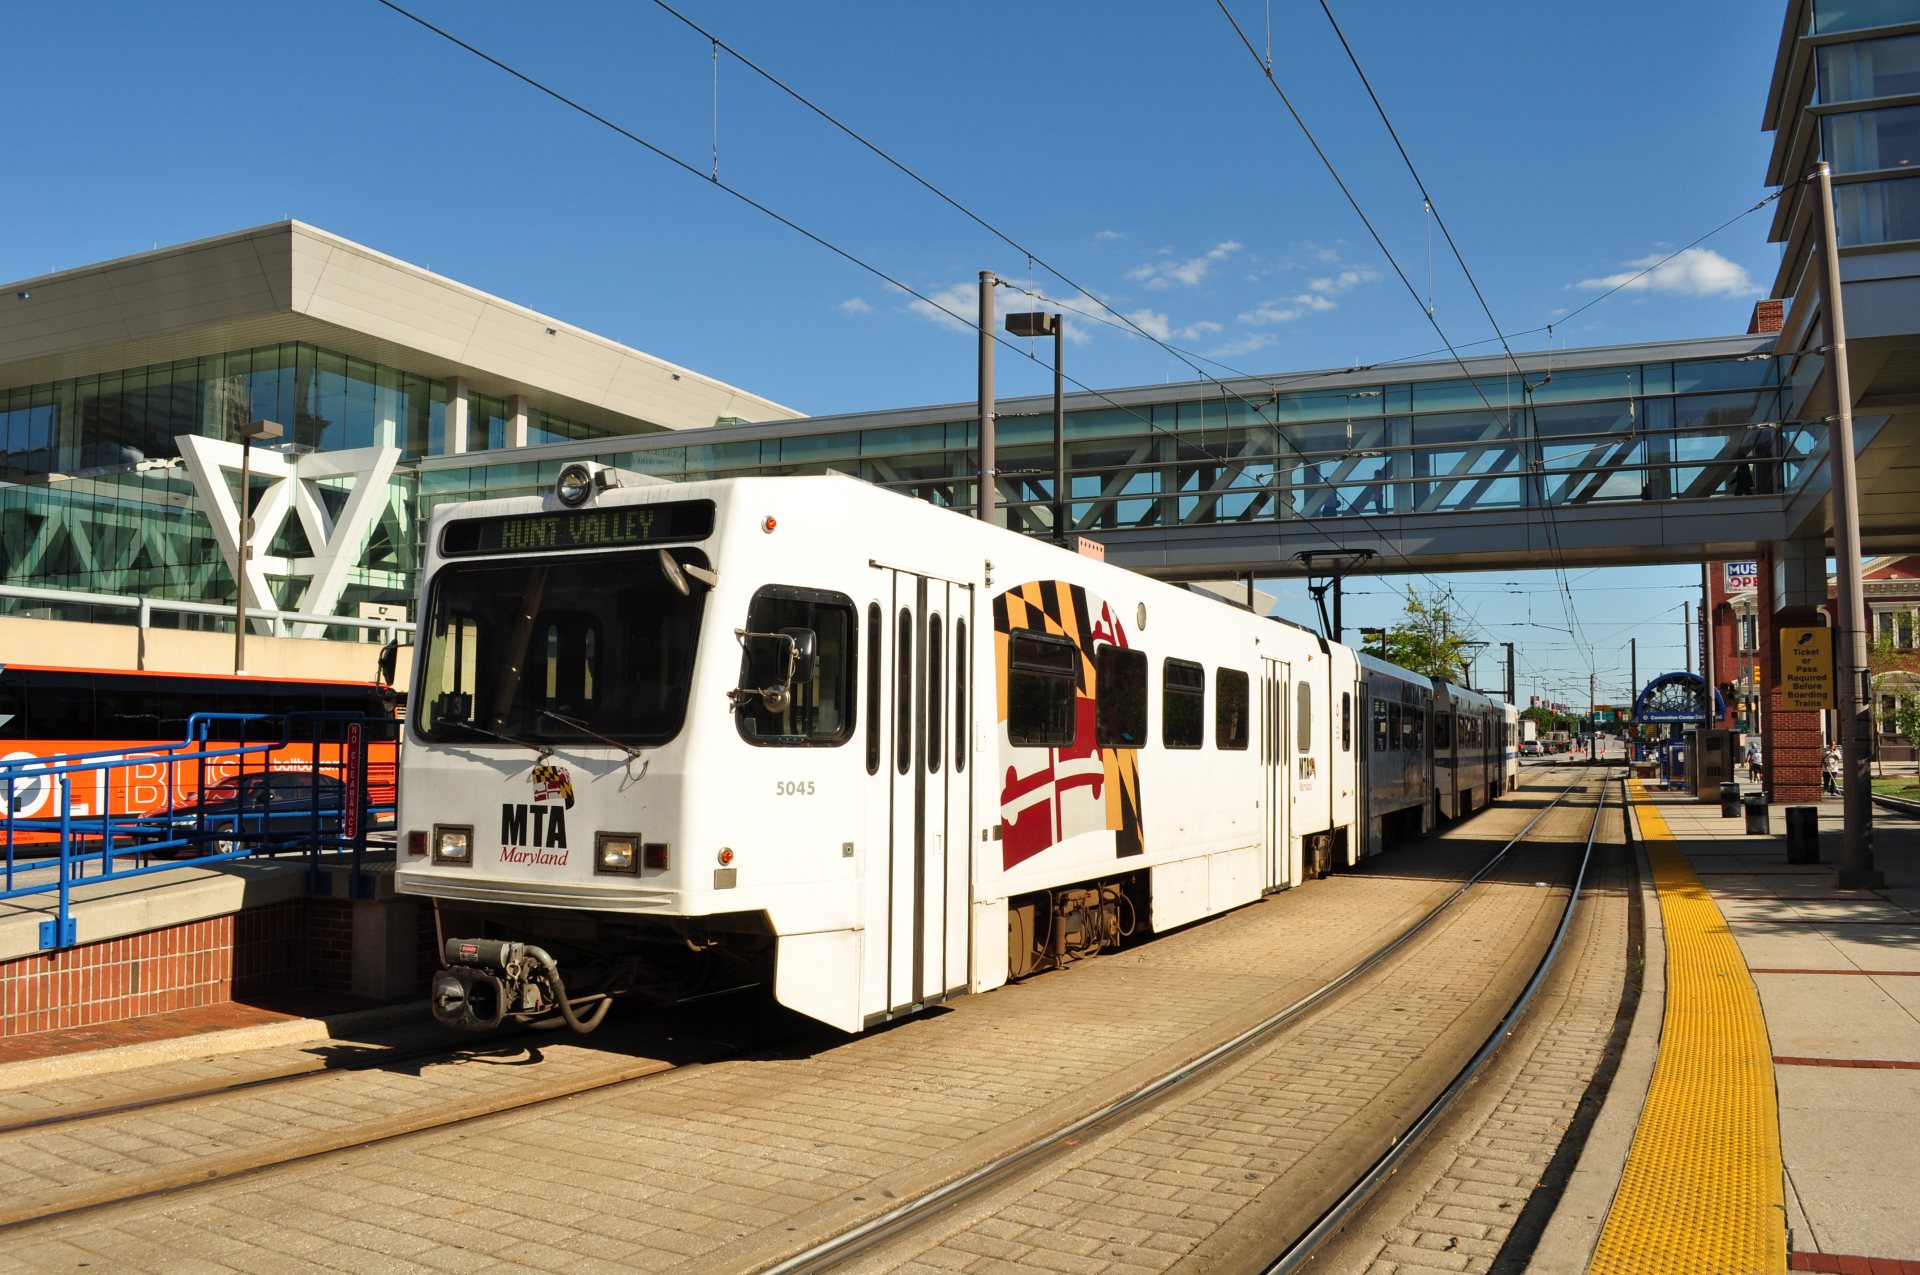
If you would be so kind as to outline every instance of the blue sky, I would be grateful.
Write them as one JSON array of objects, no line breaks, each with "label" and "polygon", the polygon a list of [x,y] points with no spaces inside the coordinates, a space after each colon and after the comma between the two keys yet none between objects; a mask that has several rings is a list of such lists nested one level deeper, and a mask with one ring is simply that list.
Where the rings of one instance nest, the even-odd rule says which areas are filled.
[{"label": "blue sky", "polygon": [[[413,10],[685,161],[689,174],[370,0],[296,6],[140,6],[84,0],[45,5],[5,4],[11,67],[0,96],[11,123],[10,188],[0,203],[0,278],[23,278],[291,216],[814,414],[968,400],[975,394],[975,337],[874,272],[969,315],[982,268],[1065,304],[1089,293],[1170,342],[1244,373],[1292,372],[1442,352],[1425,304],[1455,347],[1497,351],[1490,326],[1317,2],[1227,0],[1256,57],[1215,3],[1138,0],[952,4],[682,0],[680,11],[941,189],[1019,249],[940,200],[722,51],[670,12],[645,1],[521,5],[418,0]],[[1762,199],[1768,138],[1759,128],[1783,11],[1751,0],[1555,5],[1494,0],[1472,7],[1382,0],[1330,5],[1501,327],[1517,349],[1589,345],[1741,332],[1777,267],[1763,212],[1746,217],[1645,281],[1571,317],[1611,281],[1689,243]],[[1640,636],[1642,677],[1681,664],[1679,609],[1698,567],[1596,573],[1514,594],[1507,573],[1448,578],[1483,638],[1521,642],[1520,679],[1584,687],[1590,667],[1625,691],[1627,637]],[[1185,363],[1113,326],[1069,320],[1068,373],[1099,389],[1193,378]],[[1269,49],[1275,76],[1386,244],[1377,245],[1266,81]],[[1043,393],[1051,386],[1045,347],[1036,361],[1001,352],[1000,394]],[[1353,584],[1348,627],[1397,615],[1394,587]],[[719,178],[845,252],[840,256],[746,205],[711,182],[717,144]],[[1302,587],[1276,580],[1286,615],[1309,618]]]}]

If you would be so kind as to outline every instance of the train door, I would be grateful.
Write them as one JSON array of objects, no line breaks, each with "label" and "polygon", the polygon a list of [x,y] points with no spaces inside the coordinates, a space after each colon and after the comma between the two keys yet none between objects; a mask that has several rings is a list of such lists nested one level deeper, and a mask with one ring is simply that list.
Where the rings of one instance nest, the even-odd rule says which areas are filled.
[{"label": "train door", "polygon": [[1262,781],[1264,887],[1269,893],[1292,885],[1288,823],[1292,797],[1286,724],[1286,708],[1291,681],[1287,662],[1263,658],[1259,682],[1259,741]]},{"label": "train door", "polygon": [[892,602],[886,619],[887,675],[882,690],[882,768],[886,777],[887,836],[883,935],[868,934],[873,951],[886,953],[886,1010],[899,1013],[964,990],[969,982],[967,925],[970,912],[967,829],[970,825],[965,737],[968,722],[971,666],[966,648],[973,622],[971,586],[890,568]]}]

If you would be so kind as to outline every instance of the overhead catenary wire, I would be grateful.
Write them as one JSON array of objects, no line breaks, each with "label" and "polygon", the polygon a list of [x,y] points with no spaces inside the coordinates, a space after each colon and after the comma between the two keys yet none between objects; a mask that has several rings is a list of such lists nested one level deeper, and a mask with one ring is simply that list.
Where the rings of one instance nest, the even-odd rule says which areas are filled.
[{"label": "overhead catenary wire", "polygon": [[[377,0],[381,5],[447,41],[729,195],[825,249],[970,329],[979,325],[955,311],[717,177],[699,172],[693,165],[541,81],[482,50],[392,0]],[[1018,251],[1029,251],[794,91],[661,0],[655,0],[659,6],[789,94]],[[1167,436],[1226,468],[1235,461],[1164,428],[1127,405],[1065,373],[1062,379],[1142,423],[1149,431]],[[1039,265],[1112,314],[1139,335],[1166,350],[1171,348],[1087,291],[1036,254],[1028,253]],[[1412,561],[1365,514],[1359,517],[1411,569],[1432,582],[1434,577],[1413,567]],[[1257,413],[1261,406],[1189,362],[1197,376],[1219,385]],[[1035,356],[995,332],[986,335],[998,345],[1038,363]],[[1312,461],[1281,431],[1276,435],[1303,460]],[[1317,484],[1333,492],[1339,489],[1331,481],[1318,479]],[[1274,492],[1277,504],[1286,493]]]}]

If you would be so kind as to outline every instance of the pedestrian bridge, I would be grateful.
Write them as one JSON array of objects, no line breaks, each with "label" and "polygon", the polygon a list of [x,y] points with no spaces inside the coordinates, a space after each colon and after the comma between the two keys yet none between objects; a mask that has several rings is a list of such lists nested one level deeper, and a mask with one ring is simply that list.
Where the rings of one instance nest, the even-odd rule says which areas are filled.
[{"label": "pedestrian bridge", "polygon": [[[1747,557],[1755,545],[1824,533],[1826,424],[1794,417],[1799,387],[1765,335],[1437,362],[1068,395],[1065,411],[1070,531],[1103,543],[1109,560],[1154,574],[1184,578],[1275,569],[1303,551],[1373,549],[1373,571],[1491,568],[1527,562],[1606,565]],[[976,506],[976,406],[963,404],[627,438],[595,458],[672,479],[838,470],[931,502],[970,511]],[[1052,398],[1002,401],[997,426],[998,504],[1002,522],[1032,535],[1052,534]],[[1888,418],[1863,411],[1855,420],[1857,440],[1870,454]],[[436,470],[458,466],[452,457],[422,463],[422,503],[432,504]],[[457,497],[510,494],[492,485]]]}]

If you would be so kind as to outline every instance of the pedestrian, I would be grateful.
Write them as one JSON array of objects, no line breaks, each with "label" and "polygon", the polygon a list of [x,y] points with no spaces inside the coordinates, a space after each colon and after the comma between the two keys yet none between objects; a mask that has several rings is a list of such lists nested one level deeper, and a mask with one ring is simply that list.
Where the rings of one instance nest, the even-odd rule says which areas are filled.
[{"label": "pedestrian", "polygon": [[1823,793],[1831,795],[1839,795],[1838,781],[1841,768],[1841,751],[1837,743],[1829,743],[1823,753],[1823,767],[1822,771]]},{"label": "pedestrian", "polygon": [[1750,739],[1747,746],[1746,757],[1750,781],[1758,783],[1761,779],[1762,761],[1762,752],[1760,742],[1756,739]]}]

